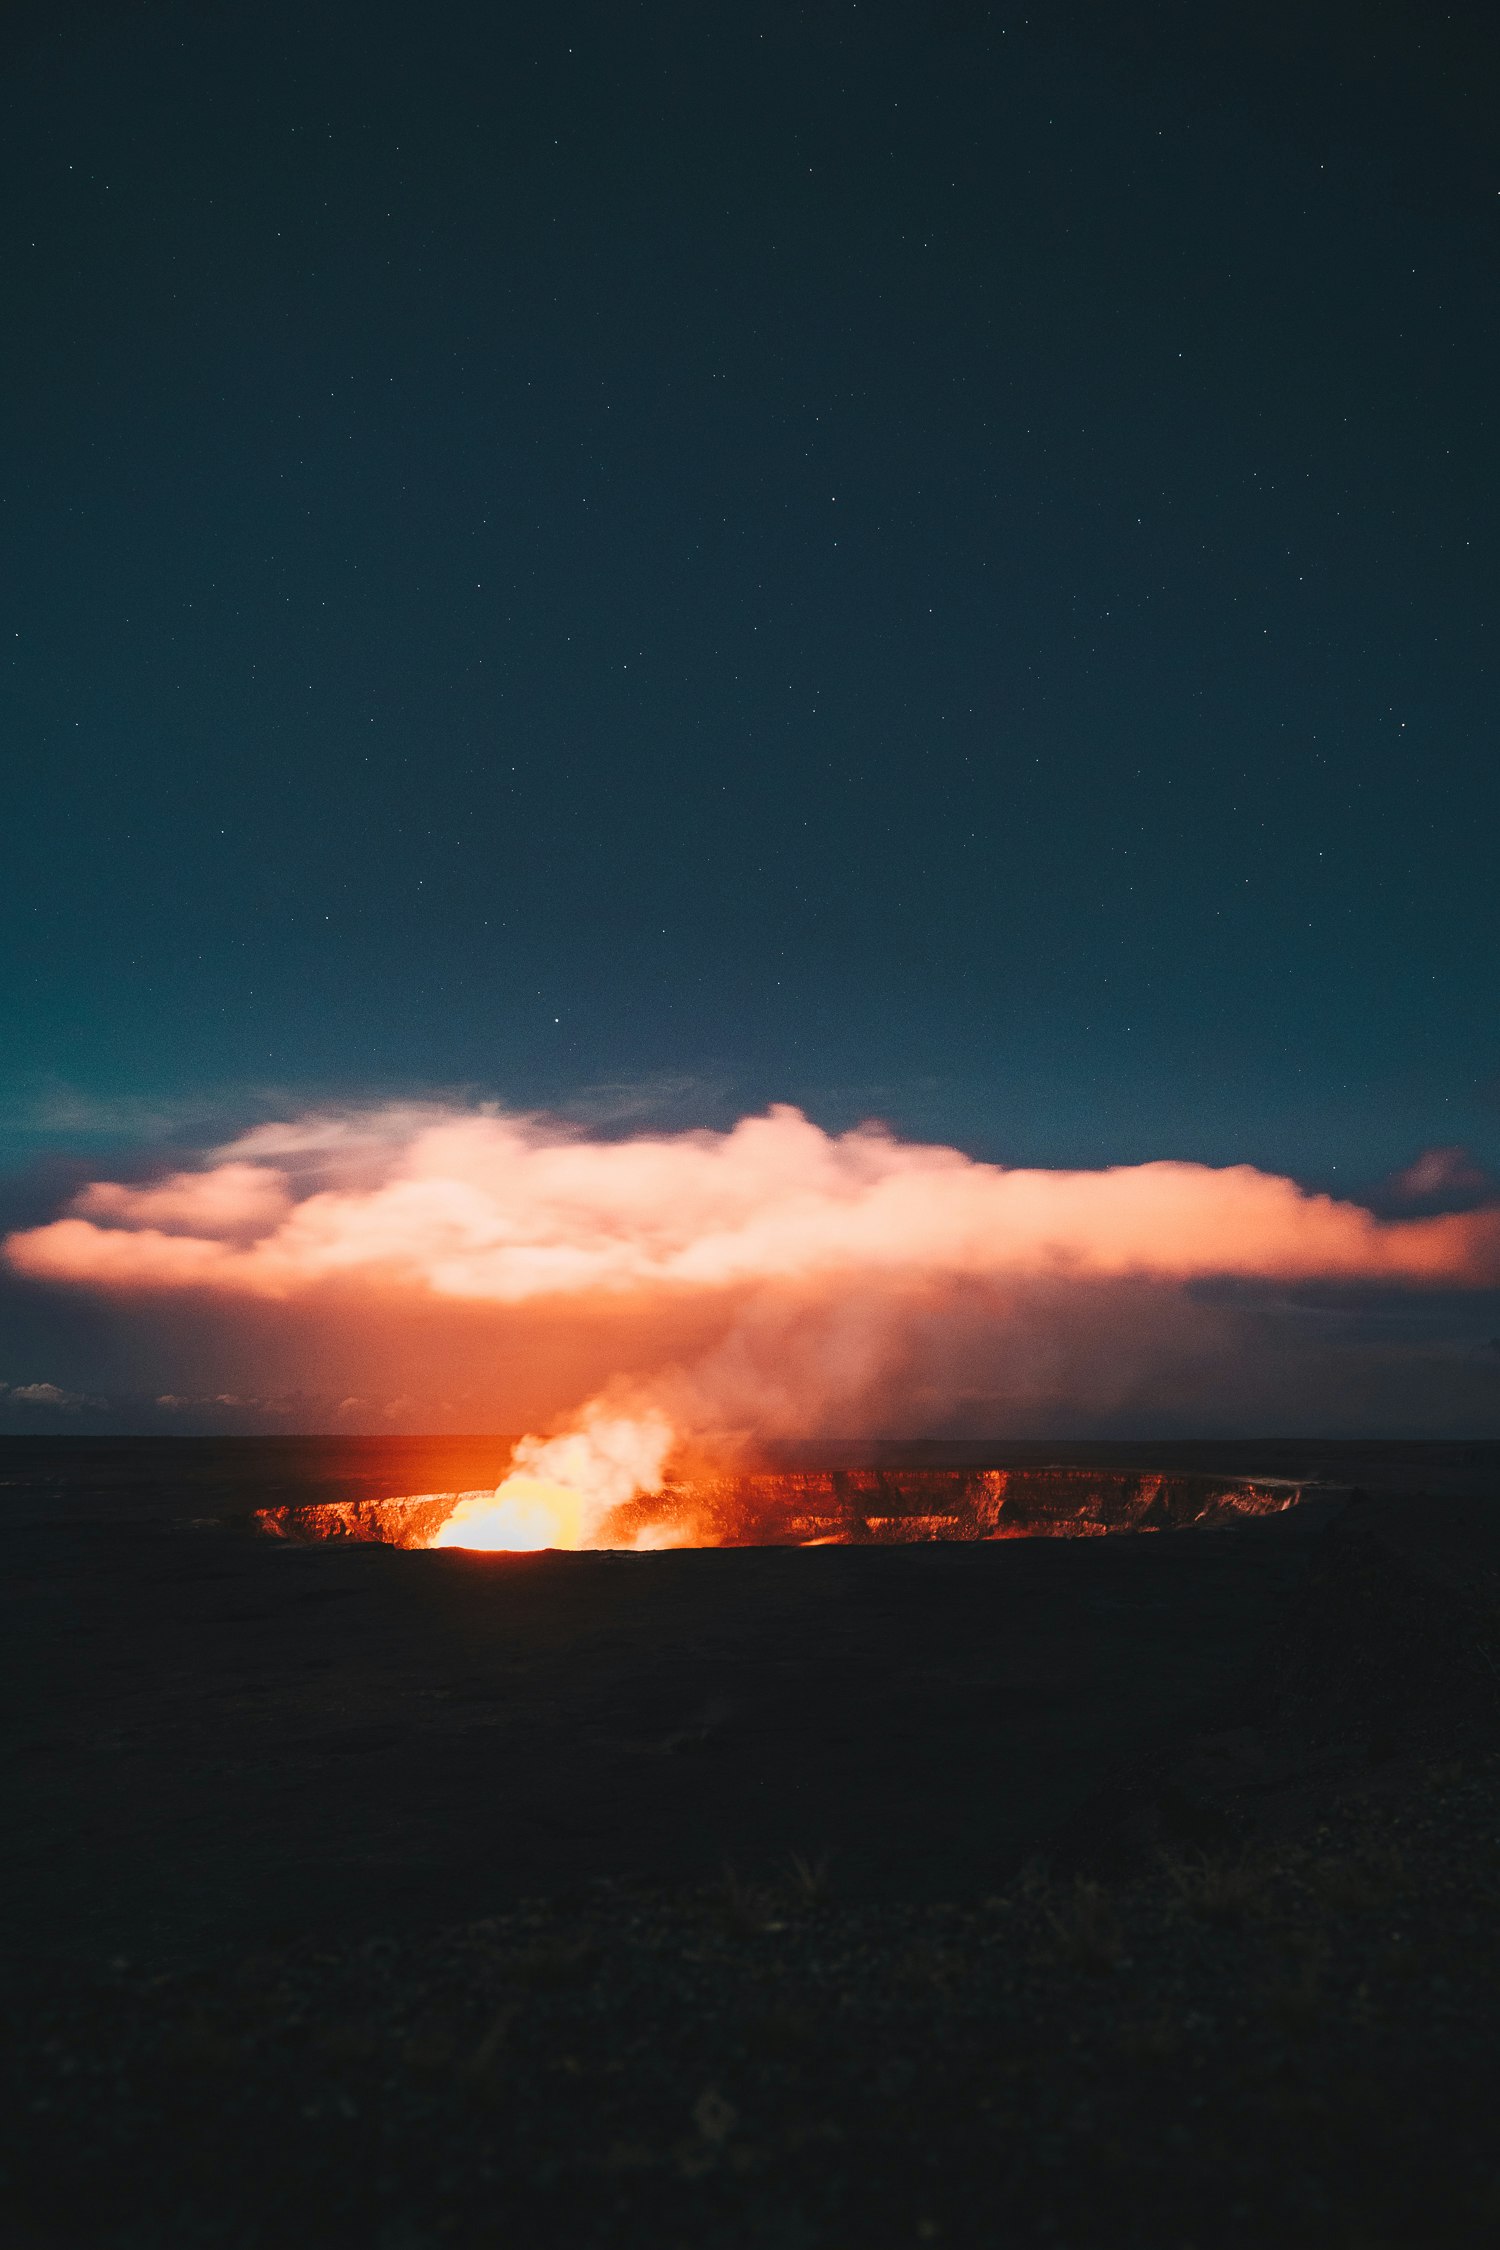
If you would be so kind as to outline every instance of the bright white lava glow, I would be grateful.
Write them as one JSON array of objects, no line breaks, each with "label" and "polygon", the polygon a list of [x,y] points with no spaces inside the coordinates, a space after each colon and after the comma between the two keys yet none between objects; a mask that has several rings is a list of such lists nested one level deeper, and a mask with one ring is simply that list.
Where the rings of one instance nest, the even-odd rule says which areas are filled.
[{"label": "bright white lava glow", "polygon": [[463,1500],[430,1541],[432,1547],[457,1547],[512,1551],[535,1551],[554,1547],[577,1548],[585,1543],[582,1537],[583,1496],[551,1481],[513,1474],[491,1495],[475,1495]]},{"label": "bright white lava glow", "polygon": [[597,1545],[604,1520],[614,1508],[643,1492],[659,1489],[665,1462],[676,1438],[670,1424],[656,1411],[633,1416],[607,1412],[597,1405],[587,1409],[578,1429],[549,1440],[528,1436],[516,1447],[515,1466],[492,1495],[466,1495],[430,1540],[430,1546],[507,1551],[535,1551],[547,1548],[581,1549]]}]

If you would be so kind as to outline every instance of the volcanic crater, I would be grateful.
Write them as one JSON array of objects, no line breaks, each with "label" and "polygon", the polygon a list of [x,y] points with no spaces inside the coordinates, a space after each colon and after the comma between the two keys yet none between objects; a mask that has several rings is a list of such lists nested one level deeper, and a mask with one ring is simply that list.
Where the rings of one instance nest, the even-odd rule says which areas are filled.
[{"label": "volcanic crater", "polygon": [[[1027,1538],[1075,1538],[1213,1527],[1284,1512],[1302,1499],[1306,1486],[1295,1480],[1058,1464],[1019,1468],[890,1467],[721,1470],[684,1475],[613,1509],[589,1545],[605,1549],[647,1549],[664,1545],[721,1547],[906,1544]],[[429,1547],[461,1503],[485,1497],[476,1492],[447,1492],[273,1506],[255,1511],[255,1524],[265,1534],[298,1542],[340,1540],[414,1548]]]}]

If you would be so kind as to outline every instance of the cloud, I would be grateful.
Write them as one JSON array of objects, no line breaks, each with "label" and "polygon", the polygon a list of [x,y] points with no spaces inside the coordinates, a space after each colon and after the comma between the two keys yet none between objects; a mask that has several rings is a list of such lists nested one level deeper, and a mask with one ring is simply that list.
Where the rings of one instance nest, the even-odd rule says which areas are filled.
[{"label": "cloud", "polygon": [[159,1144],[188,1130],[210,1131],[225,1121],[231,1104],[237,1099],[243,1114],[243,1095],[176,1097],[134,1094],[99,1094],[85,1091],[51,1075],[41,1074],[23,1079],[19,1086],[0,1096],[0,1140],[22,1143],[101,1140]]},{"label": "cloud", "polygon": [[229,1160],[203,1172],[178,1173],[161,1182],[141,1187],[105,1182],[92,1183],[75,1196],[73,1209],[89,1219],[111,1225],[178,1236],[245,1237],[253,1241],[268,1233],[288,1214],[293,1199],[279,1174],[268,1167]]},{"label": "cloud", "polygon": [[[1156,1412],[1180,1418],[1211,1395],[1259,1416],[1312,1381],[1280,1331],[1204,1290],[1372,1286],[1415,1300],[1500,1286],[1500,1210],[1387,1217],[1256,1169],[1166,1161],[1088,1171],[1006,1168],[870,1127],[831,1135],[786,1106],[717,1131],[642,1132],[615,1138],[560,1119],[431,1102],[308,1114],[259,1125],[191,1167],[142,1185],[95,1181],[55,1220],[10,1235],[4,1253],[16,1275],[129,1306],[136,1337],[157,1322],[181,1358],[199,1357],[198,1378],[152,1384],[158,1398],[310,1378],[353,1418],[421,1414],[420,1398],[484,1397],[531,1423],[601,1390],[651,1398],[683,1426],[730,1425],[785,1432],[1012,1426],[1045,1414],[1060,1429],[1071,1410],[1124,1423]],[[218,1321],[241,1336],[229,1366],[205,1365],[199,1341]]]},{"label": "cloud", "polygon": [[696,1131],[604,1141],[544,1119],[421,1107],[257,1126],[206,1166],[142,1188],[98,1182],[82,1190],[67,1217],[12,1235],[4,1247],[14,1269],[36,1278],[128,1292],[198,1290],[274,1299],[351,1286],[384,1297],[416,1294],[500,1305],[648,1292],[709,1293],[769,1282],[921,1280],[1239,1276],[1464,1286],[1500,1283],[1500,1214],[1492,1210],[1395,1221],[1256,1169],[1166,1161],[1087,1172],[1000,1168],[946,1147],[902,1142],[875,1126],[832,1137],[791,1107],[743,1120],[727,1132]]},{"label": "cloud", "polygon": [[66,1390],[50,1382],[38,1382],[16,1386],[0,1385],[0,1390],[10,1401],[76,1412],[90,1402],[84,1395]]},{"label": "cloud", "polygon": [[1495,1195],[1498,1183],[1460,1146],[1442,1146],[1424,1151],[1412,1164],[1389,1181],[1387,1192],[1393,1200],[1406,1205],[1449,1199]]}]

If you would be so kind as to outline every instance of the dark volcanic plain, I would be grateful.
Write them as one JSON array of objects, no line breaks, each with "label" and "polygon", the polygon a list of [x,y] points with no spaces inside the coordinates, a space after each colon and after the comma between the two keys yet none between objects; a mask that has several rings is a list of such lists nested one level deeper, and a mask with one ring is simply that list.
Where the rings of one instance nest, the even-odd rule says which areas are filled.
[{"label": "dark volcanic plain", "polygon": [[810,2245],[892,2241],[1391,2242],[1490,2234],[1500,2199],[1488,2114],[1495,2078],[1500,1447],[988,1448],[997,1466],[1051,1457],[1321,1478],[1330,1490],[1288,1514],[1220,1529],[1072,1541],[510,1557],[274,1542],[247,1527],[251,1506],[494,1481],[505,1447],[388,1448],[40,1442],[3,1447],[7,1815],[0,1836],[0,1921],[7,1960],[6,2196],[22,2241],[151,2244],[554,2242]]}]

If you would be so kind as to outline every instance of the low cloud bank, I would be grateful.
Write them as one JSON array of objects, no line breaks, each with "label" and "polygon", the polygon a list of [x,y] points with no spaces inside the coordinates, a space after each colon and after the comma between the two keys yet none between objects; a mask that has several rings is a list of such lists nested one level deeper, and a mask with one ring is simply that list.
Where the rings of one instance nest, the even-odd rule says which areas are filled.
[{"label": "low cloud bank", "polygon": [[830,1136],[791,1107],[744,1119],[732,1129],[600,1139],[545,1118],[428,1106],[317,1115],[258,1128],[188,1169],[143,1186],[96,1181],[57,1220],[10,1235],[4,1255],[17,1275],[170,1314],[201,1306],[262,1345],[272,1329],[320,1335],[334,1383],[405,1379],[417,1329],[459,1337],[470,1382],[487,1333],[501,1395],[559,1414],[600,1391],[663,1409],[679,1428],[738,1427],[776,1433],[942,1428],[988,1415],[984,1400],[1066,1402],[1071,1384],[1089,1412],[1182,1410],[1201,1372],[1205,1399],[1256,1390],[1239,1361],[1256,1350],[1254,1317],[1209,1308],[1205,1283],[1376,1285],[1410,1299],[1500,1286],[1500,1209],[1390,1218],[1253,1168],[1158,1162],[1088,1172],[1001,1168],[947,1147],[902,1142],[877,1126]]},{"label": "low cloud bank", "polygon": [[403,1111],[256,1128],[205,1166],[143,1187],[96,1182],[76,1197],[70,1216],[10,1236],[4,1248],[14,1269],[36,1278],[125,1291],[200,1290],[280,1300],[331,1287],[514,1305],[540,1299],[667,1291],[696,1293],[839,1276],[866,1286],[888,1276],[939,1280],[1227,1276],[1483,1287],[1500,1282],[1500,1211],[1393,1220],[1253,1168],[1162,1161],[1090,1172],[1000,1168],[946,1147],[902,1142],[873,1126],[833,1137],[784,1106],[716,1131],[598,1141],[538,1118]]}]

